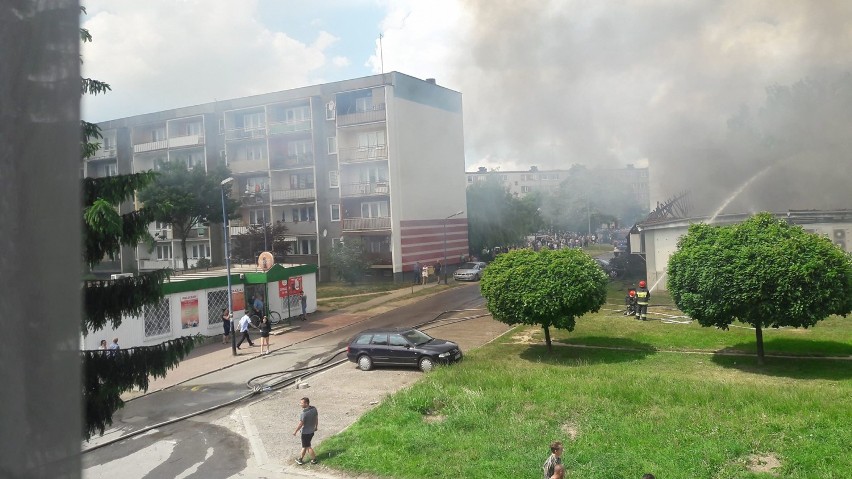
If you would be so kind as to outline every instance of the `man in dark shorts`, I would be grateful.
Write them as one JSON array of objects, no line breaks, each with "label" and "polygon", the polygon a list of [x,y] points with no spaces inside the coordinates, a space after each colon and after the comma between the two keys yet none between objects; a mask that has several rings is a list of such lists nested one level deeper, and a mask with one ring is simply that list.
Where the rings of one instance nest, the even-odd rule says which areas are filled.
[{"label": "man in dark shorts", "polygon": [[296,463],[300,465],[304,464],[305,453],[309,453],[311,457],[311,464],[317,464],[316,455],[311,445],[311,441],[318,427],[318,413],[316,408],[310,405],[309,398],[303,397],[300,402],[302,409],[299,422],[293,434],[295,436],[301,429],[301,441],[302,447],[300,457],[296,459]]}]

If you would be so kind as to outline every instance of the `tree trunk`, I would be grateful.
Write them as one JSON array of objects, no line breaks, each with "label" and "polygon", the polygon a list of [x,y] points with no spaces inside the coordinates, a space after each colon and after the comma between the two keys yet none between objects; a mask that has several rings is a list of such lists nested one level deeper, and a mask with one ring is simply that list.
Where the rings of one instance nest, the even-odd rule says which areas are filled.
[{"label": "tree trunk", "polygon": [[758,323],[755,328],[756,335],[757,355],[758,365],[763,366],[764,364],[764,352],[763,341],[762,328],[760,323]]},{"label": "tree trunk", "polygon": [[551,339],[549,331],[549,327],[546,326],[542,329],[544,329],[546,343],[548,350],[549,353],[552,353],[552,346]]},{"label": "tree trunk", "polygon": [[188,234],[187,232],[183,232],[181,239],[182,258],[183,264],[183,269],[186,270],[188,269],[188,260],[187,256],[186,243]]}]

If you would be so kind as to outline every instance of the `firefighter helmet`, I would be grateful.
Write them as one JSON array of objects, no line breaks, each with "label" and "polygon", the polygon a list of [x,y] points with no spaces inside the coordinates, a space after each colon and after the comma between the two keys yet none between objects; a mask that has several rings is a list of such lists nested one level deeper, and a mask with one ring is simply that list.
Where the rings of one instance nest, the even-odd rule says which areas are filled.
[{"label": "firefighter helmet", "polygon": [[629,296],[632,297],[634,297],[636,295],[636,291],[634,290],[630,290],[629,292]]},{"label": "firefighter helmet", "polygon": [[646,286],[646,281],[642,280],[639,283],[639,287],[641,288],[645,288]]}]

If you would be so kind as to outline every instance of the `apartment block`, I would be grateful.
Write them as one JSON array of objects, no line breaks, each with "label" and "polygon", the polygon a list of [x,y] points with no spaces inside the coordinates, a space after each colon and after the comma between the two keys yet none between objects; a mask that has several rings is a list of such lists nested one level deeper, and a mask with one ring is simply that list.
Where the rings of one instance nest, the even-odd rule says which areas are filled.
[{"label": "apartment block", "polygon": [[[496,176],[508,189],[513,196],[521,198],[528,194],[536,191],[548,193],[556,191],[561,183],[571,176],[571,170],[558,169],[552,170],[539,170],[536,166],[524,171],[507,171],[491,170],[481,167],[477,171],[465,172],[467,186],[479,181],[484,181],[490,177]],[[623,168],[604,168],[588,170],[594,177],[620,187],[627,188],[638,204],[650,207],[650,201],[648,168],[637,168],[630,164]]]},{"label": "apartment block", "polygon": [[[396,72],[187,107],[100,123],[104,136],[102,149],[84,165],[85,176],[103,176],[156,169],[161,161],[182,161],[192,168],[210,168],[221,163],[227,165],[233,177],[231,197],[240,200],[239,220],[229,222],[229,235],[243,234],[249,225],[285,224],[290,250],[286,263],[318,265],[321,282],[329,279],[328,251],[341,241],[355,237],[362,239],[375,276],[400,276],[417,262],[443,261],[445,244],[449,264],[456,263],[468,253],[466,213],[447,218],[460,211],[466,211],[461,93],[437,85],[433,79],[421,80]],[[121,253],[120,271],[183,267],[179,243],[172,235],[170,225],[152,223],[150,230],[157,242],[153,251],[145,244]],[[190,267],[203,257],[221,265],[224,257],[222,226],[199,227],[188,239],[188,252]],[[117,262],[103,268],[120,266]]]}]

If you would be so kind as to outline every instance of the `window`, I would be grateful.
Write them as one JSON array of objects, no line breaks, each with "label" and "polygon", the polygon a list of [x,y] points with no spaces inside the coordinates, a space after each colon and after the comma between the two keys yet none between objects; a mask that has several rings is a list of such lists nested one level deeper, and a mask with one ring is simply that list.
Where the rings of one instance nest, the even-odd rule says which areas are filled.
[{"label": "window", "polygon": [[185,135],[189,136],[193,135],[197,135],[202,136],[202,122],[193,122],[186,124]]},{"label": "window", "polygon": [[316,239],[301,239],[300,242],[300,254],[316,254]]},{"label": "window", "polygon": [[340,221],[340,204],[331,204],[330,207],[331,221]]},{"label": "window", "polygon": [[523,193],[527,193],[531,192],[531,187],[527,186],[522,186],[521,188],[521,192]]},{"label": "window", "polygon": [[508,181],[508,175],[501,175],[501,181]]},{"label": "window", "polygon": [[109,177],[117,175],[117,164],[113,163],[109,163],[102,166],[102,170],[101,175],[103,177]]},{"label": "window", "polygon": [[267,224],[268,222],[267,215],[268,211],[264,209],[255,209],[249,211],[249,220],[251,225]]},{"label": "window", "polygon": [[362,218],[368,218],[387,217],[389,216],[388,207],[388,201],[379,201],[377,202],[368,202],[362,203],[361,208],[361,214]]},{"label": "window", "polygon": [[337,170],[331,170],[333,171],[329,171],[329,187],[332,188],[339,188],[339,171]]},{"label": "window", "polygon": [[367,158],[374,158],[378,156],[383,156],[376,153],[384,150],[386,145],[385,134],[384,129],[375,131],[359,133],[358,140],[358,145],[359,151],[367,152]]},{"label": "window", "polygon": [[260,193],[269,191],[269,177],[251,177],[246,180],[246,185],[245,194]]},{"label": "window", "polygon": [[156,249],[157,251],[157,260],[167,260],[172,259],[172,249],[171,244],[165,244],[161,245],[157,245]]},{"label": "window", "polygon": [[220,119],[219,120],[219,131],[221,135],[225,130],[225,122],[224,118]]},{"label": "window", "polygon": [[332,238],[332,248],[336,248],[342,245],[343,245],[343,238]]},{"label": "window", "polygon": [[294,174],[290,175],[290,189],[296,190],[299,189],[314,189],[314,181],[313,174],[307,173],[302,174]]},{"label": "window", "polygon": [[398,334],[390,334],[389,337],[389,342],[390,346],[404,347],[408,345],[408,342],[404,339],[402,335]]},{"label": "window", "polygon": [[373,345],[387,345],[388,343],[388,338],[387,334],[374,334],[372,340],[370,344]]},{"label": "window", "polygon": [[155,229],[158,230],[171,230],[171,224],[169,223],[161,222],[157,221],[156,223],[155,221]]},{"label": "window", "polygon": [[373,108],[372,96],[367,96],[365,97],[356,98],[355,102],[356,106],[356,112],[362,112],[371,111]]},{"label": "window", "polygon": [[115,143],[114,138],[113,138],[109,136],[104,136],[103,139],[103,149],[106,150],[110,150],[115,148]]},{"label": "window", "polygon": [[359,179],[361,184],[368,183],[375,183],[381,181],[387,181],[388,174],[386,166],[373,166],[359,169]]},{"label": "window", "polygon": [[151,134],[152,142],[162,141],[166,139],[166,137],[165,128],[156,128],[152,130]]},{"label": "window", "polygon": [[246,160],[250,161],[263,160],[265,159],[265,152],[264,145],[260,144],[255,144],[246,146]]},{"label": "window", "polygon": [[194,259],[205,258],[210,258],[210,249],[208,245],[204,244],[199,244],[197,245],[193,245],[191,249],[191,254],[190,258]]},{"label": "window", "polygon": [[309,107],[307,106],[299,106],[301,107],[290,108],[285,111],[285,122],[293,122],[306,120],[310,120],[311,117]]},{"label": "window", "polygon": [[295,140],[297,141],[292,141],[287,144],[288,156],[292,158],[299,159],[307,159],[312,153],[312,145],[311,140]]},{"label": "window", "polygon": [[265,128],[265,120],[263,112],[256,112],[254,113],[250,113],[243,115],[243,127],[245,130],[260,129]]},{"label": "window", "polygon": [[336,109],[335,102],[333,101],[329,101],[326,105],[326,120],[334,120],[336,117]]},{"label": "window", "polygon": [[467,178],[467,182],[469,183],[473,183],[473,178],[472,176],[468,176]]},{"label": "window", "polygon": [[315,210],[313,206],[303,206],[305,207],[293,208],[292,213],[293,222],[308,221],[315,221]]},{"label": "window", "polygon": [[337,144],[336,137],[328,137],[327,140],[328,150],[328,154],[337,154]]}]

